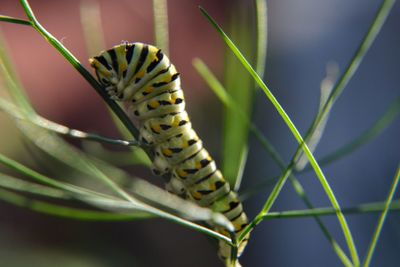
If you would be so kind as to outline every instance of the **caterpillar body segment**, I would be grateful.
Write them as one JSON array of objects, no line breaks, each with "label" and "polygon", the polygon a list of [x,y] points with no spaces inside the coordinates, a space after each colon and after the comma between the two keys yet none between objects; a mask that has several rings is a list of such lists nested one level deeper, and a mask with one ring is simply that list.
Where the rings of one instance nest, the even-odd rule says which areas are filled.
[{"label": "caterpillar body segment", "polygon": [[[89,60],[96,73],[98,79],[112,99],[123,102],[128,106],[131,113],[136,117],[139,124],[140,140],[151,147],[154,153],[153,168],[155,175],[167,175],[172,177],[165,188],[171,192],[189,199],[203,207],[208,207],[217,212],[221,212],[231,221],[235,228],[235,232],[238,236],[249,222],[236,193],[230,187],[217,167],[215,162],[204,147],[202,142],[192,127],[189,117],[185,109],[184,95],[181,86],[179,74],[166,56],[156,47],[141,43],[123,43],[108,50]],[[225,263],[230,266],[231,247],[220,240],[218,254]],[[247,243],[248,236],[237,249],[239,257]],[[221,227],[214,226],[215,230],[228,237],[229,233]]]}]

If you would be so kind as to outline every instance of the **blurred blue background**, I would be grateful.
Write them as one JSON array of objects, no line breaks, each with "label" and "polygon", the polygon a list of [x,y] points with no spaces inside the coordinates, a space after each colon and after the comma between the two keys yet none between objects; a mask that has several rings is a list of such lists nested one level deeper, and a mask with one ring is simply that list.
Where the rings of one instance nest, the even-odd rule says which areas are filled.
[{"label": "blurred blue background", "polygon": [[[111,223],[79,222],[41,215],[0,202],[0,266],[97,266],[221,266],[211,242],[201,234],[163,220]],[[285,109],[302,134],[306,132],[318,108],[320,83],[325,75],[327,62],[336,62],[341,73],[345,68],[367,30],[382,1],[364,1],[270,0],[268,4],[268,52],[265,76],[266,83]],[[0,28],[6,41],[20,78],[38,112],[45,117],[74,128],[110,135],[116,135],[100,99],[78,74],[30,27],[1,23]],[[199,12],[197,6],[201,5],[227,29],[230,10],[240,1],[221,1],[201,0],[195,1],[169,0],[171,59],[181,73],[190,115],[202,138],[217,158],[220,150],[221,118],[221,106],[190,65],[194,57],[201,57],[221,79],[222,77],[224,46],[214,30]],[[373,124],[400,93],[399,85],[400,39],[400,6],[396,4],[380,34],[332,111],[324,135],[316,152],[318,158],[351,141]],[[400,124],[398,119],[377,138],[352,154],[328,166],[322,167],[342,207],[347,207],[385,199],[400,159]],[[241,262],[245,266],[341,266],[340,262],[313,219],[283,219],[264,222],[257,227]],[[102,1],[100,5],[107,47],[117,44],[124,40],[153,43],[151,1]],[[43,25],[58,38],[87,66],[89,55],[85,49],[79,17],[80,1],[32,1],[31,5]],[[258,92],[255,99],[254,120],[276,147],[287,162],[298,147],[293,137],[275,110],[262,93]],[[371,266],[397,266],[400,259],[400,217],[398,213],[390,213]],[[281,171],[250,135],[250,150],[243,183],[244,190],[263,180],[279,175]],[[36,166],[21,141],[16,140],[16,130],[4,114],[0,114],[1,139],[0,151],[12,157]],[[346,216],[363,259],[377,221],[378,214]],[[314,174],[310,173],[298,176],[314,205],[318,207],[330,206],[327,198]],[[272,208],[277,211],[306,208],[288,183]],[[251,217],[259,211],[267,198],[271,188],[267,188],[244,203]],[[1,0],[0,14],[23,17],[22,9],[16,1]],[[342,247],[346,247],[335,216],[322,218]]]}]

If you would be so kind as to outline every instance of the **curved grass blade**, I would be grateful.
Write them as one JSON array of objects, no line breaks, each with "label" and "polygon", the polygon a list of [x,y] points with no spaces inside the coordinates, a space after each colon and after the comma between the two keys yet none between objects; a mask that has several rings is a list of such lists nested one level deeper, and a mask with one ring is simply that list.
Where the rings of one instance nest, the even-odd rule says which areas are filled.
[{"label": "curved grass blade", "polygon": [[[222,37],[222,38],[243,65],[248,72],[252,75],[254,79],[264,92],[285,122],[295,138],[300,145],[298,151],[303,150],[307,156],[321,184],[333,207],[339,211],[340,211],[340,207],[332,190],[316,160],[293,123],[282,107],[262,80],[257,74],[242,54],[228,37],[210,16],[206,13],[204,9],[201,9],[202,12]],[[282,177],[274,189],[261,212],[257,215],[255,219],[243,232],[239,238],[240,242],[250,230],[262,220],[261,217],[267,213],[276,199],[291,171],[295,164],[290,164],[288,170],[283,173]],[[346,240],[354,265],[359,266],[359,257],[349,228],[346,220],[343,214],[339,212],[337,215],[338,219]]]},{"label": "curved grass blade", "polygon": [[[355,55],[351,61],[347,69],[335,87],[330,96],[326,104],[315,120],[315,124],[314,122],[313,125],[318,125],[318,121],[322,119],[325,115],[324,113],[329,110],[328,106],[333,104],[344,88],[358,67],[363,57],[375,39],[393,6],[394,2],[393,0],[385,0],[378,11],[375,18]],[[357,253],[355,248],[350,247],[351,254],[355,265],[359,265],[359,261]],[[346,239],[348,244],[353,242],[351,237],[350,241],[345,232]],[[306,137],[310,135],[314,130],[310,128],[310,129],[306,135]],[[282,180],[284,180],[287,174],[285,172],[282,176]],[[218,29],[221,35],[226,36],[221,30]],[[211,21],[217,29],[218,27],[215,22]],[[292,168],[291,163],[288,168]],[[251,67],[247,70],[252,71]],[[242,54],[239,53],[239,59]],[[300,151],[299,148],[296,153]],[[250,230],[251,226],[248,227]],[[244,230],[244,235],[246,232]]]},{"label": "curved grass blade", "polygon": [[[196,69],[224,105],[229,108],[236,110],[239,116],[238,117],[248,125],[250,130],[260,142],[283,171],[285,168],[285,164],[280,156],[259,129],[245,116],[241,108],[227,93],[223,86],[219,82],[217,79],[200,59],[195,59],[193,63]],[[346,266],[351,266],[351,262],[337,243],[330,234],[328,230],[323,223],[318,217],[315,217],[317,223],[337,254],[344,264]],[[303,188],[294,175],[288,176],[296,192],[310,210],[313,207],[310,201],[307,197]],[[258,186],[257,191],[261,189]],[[270,185],[277,181],[275,180]],[[243,193],[241,196],[243,200]]]},{"label": "curved grass blade", "polygon": [[389,193],[385,202],[384,208],[380,216],[370,244],[363,265],[364,267],[368,267],[370,265],[372,257],[374,253],[380,235],[389,210],[394,196],[399,183],[400,177],[400,165],[399,165],[396,172],[392,185],[391,185]]}]

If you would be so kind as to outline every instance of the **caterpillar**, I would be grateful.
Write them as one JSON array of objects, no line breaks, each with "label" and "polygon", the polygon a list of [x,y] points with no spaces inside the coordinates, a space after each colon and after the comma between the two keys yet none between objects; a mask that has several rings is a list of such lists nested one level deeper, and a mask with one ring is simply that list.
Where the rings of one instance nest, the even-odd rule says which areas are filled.
[{"label": "caterpillar", "polygon": [[[236,235],[240,234],[248,223],[248,219],[238,198],[236,193],[232,191],[228,183],[224,179],[222,174],[217,168],[215,162],[204,147],[202,142],[192,127],[189,117],[185,109],[185,103],[179,75],[175,67],[161,50],[149,44],[124,42],[106,51],[102,51],[99,55],[89,59],[90,64],[95,70],[98,80],[112,99],[125,103],[139,123],[140,141],[148,145],[154,154],[153,165],[153,173],[169,177],[169,182],[165,185],[167,190],[192,201],[203,207],[207,207],[226,216],[232,223],[235,228]],[[231,266],[230,262],[231,246],[220,240],[218,254],[227,266]],[[238,247],[238,256],[242,254],[248,239],[248,235]],[[228,232],[220,227],[213,227],[223,235],[229,236]],[[236,266],[240,266],[238,262]]]}]

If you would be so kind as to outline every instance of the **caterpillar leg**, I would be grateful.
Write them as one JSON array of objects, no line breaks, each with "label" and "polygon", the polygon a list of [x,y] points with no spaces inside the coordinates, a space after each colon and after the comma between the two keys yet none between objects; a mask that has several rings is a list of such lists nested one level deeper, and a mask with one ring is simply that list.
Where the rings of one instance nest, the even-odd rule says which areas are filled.
[{"label": "caterpillar leg", "polygon": [[171,177],[168,183],[166,183],[166,187],[165,185],[166,190],[181,197],[185,199],[187,198],[187,191],[185,188],[184,184],[178,179],[172,176]]}]

